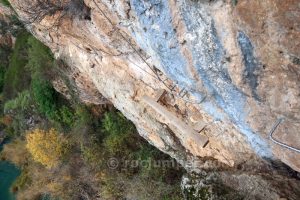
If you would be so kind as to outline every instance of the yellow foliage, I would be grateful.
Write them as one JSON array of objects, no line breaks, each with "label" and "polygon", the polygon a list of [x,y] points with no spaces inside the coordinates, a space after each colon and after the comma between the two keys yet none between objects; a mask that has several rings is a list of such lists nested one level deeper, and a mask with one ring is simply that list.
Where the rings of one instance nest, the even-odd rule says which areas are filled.
[{"label": "yellow foliage", "polygon": [[39,162],[48,168],[52,168],[58,165],[61,160],[62,160],[68,149],[69,145],[67,140],[60,134],[56,131],[57,130],[52,129],[47,132],[43,130],[39,129],[35,129],[27,134],[26,137],[27,144],[26,145],[27,150],[31,153],[32,156],[35,161]]}]

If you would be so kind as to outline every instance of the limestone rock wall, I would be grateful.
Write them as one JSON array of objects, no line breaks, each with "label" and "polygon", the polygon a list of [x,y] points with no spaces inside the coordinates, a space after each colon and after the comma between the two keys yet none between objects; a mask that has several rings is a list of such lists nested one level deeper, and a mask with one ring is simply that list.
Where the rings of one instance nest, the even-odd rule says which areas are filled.
[{"label": "limestone rock wall", "polygon": [[[30,24],[28,28],[42,41],[49,46],[57,57],[64,60],[90,81],[99,92],[111,102],[135,124],[141,135],[158,148],[174,157],[188,169],[196,171],[202,168],[209,168],[212,163],[218,163],[219,168],[235,167],[254,160],[280,160],[296,170],[300,171],[300,154],[280,146],[270,141],[268,134],[279,117],[286,119],[279,125],[274,134],[276,138],[296,148],[300,148],[300,111],[299,44],[300,40],[299,21],[300,5],[297,0],[268,0],[264,1],[256,0],[221,1],[163,0],[85,0],[86,5],[90,8],[90,16],[83,17],[66,17],[60,21],[59,26],[52,26],[59,14],[47,17],[39,23]],[[211,140],[205,148],[195,146],[192,141],[173,127],[165,124],[162,117],[142,101],[143,95],[154,96],[157,91],[163,88],[168,91],[163,103],[166,108],[181,120],[188,124],[200,121],[208,124],[202,133]],[[18,0],[10,0],[22,19],[27,17],[21,5],[29,2]]]}]

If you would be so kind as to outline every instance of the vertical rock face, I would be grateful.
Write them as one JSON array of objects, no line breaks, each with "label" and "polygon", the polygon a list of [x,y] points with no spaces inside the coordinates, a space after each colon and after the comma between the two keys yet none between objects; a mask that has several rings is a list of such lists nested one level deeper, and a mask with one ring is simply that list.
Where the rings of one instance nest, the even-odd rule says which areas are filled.
[{"label": "vertical rock face", "polygon": [[52,84],[56,91],[57,91],[63,95],[67,99],[77,99],[81,102],[87,104],[93,104],[97,105],[104,104],[108,104],[110,103],[97,89],[94,84],[89,78],[86,74],[84,74],[80,73],[78,69],[72,65],[68,66],[64,64],[61,64],[61,73],[52,80]]},{"label": "vertical rock face", "polygon": [[[135,123],[141,135],[158,148],[175,158],[188,169],[196,171],[211,165],[204,164],[219,161],[219,168],[233,167],[249,161],[264,158],[272,160],[280,160],[296,170],[300,171],[300,154],[272,142],[268,134],[279,117],[286,119],[275,129],[274,138],[295,148],[300,148],[300,136],[298,131],[300,127],[300,73],[300,49],[299,19],[300,5],[297,0],[280,1],[280,0],[253,1],[239,0],[235,6],[234,1],[150,0],[145,1],[135,0],[84,0],[89,12],[84,16],[64,17],[57,26],[53,26],[60,14],[45,17],[42,21],[30,24],[28,28],[41,40],[50,47],[56,56],[64,60],[73,67],[103,95],[131,120]],[[209,137],[209,144],[204,148],[196,146],[188,135],[184,135],[169,124],[164,124],[165,119],[141,100],[144,95],[153,96],[160,89],[167,89],[167,94],[162,103],[176,117],[192,127],[195,122],[204,122],[208,124],[201,133]],[[24,21],[28,16],[23,7],[31,1],[11,0],[13,6]]]}]

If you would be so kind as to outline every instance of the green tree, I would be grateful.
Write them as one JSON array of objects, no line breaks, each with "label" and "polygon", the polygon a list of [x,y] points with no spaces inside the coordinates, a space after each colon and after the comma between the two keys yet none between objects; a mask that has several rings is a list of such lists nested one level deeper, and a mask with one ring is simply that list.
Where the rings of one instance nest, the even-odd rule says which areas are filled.
[{"label": "green tree", "polygon": [[57,109],[57,104],[56,104],[58,96],[56,92],[50,83],[47,81],[39,79],[33,79],[32,82],[32,86],[31,84],[34,99],[37,105],[39,112],[40,112],[50,119],[54,119],[55,117],[55,113]]}]

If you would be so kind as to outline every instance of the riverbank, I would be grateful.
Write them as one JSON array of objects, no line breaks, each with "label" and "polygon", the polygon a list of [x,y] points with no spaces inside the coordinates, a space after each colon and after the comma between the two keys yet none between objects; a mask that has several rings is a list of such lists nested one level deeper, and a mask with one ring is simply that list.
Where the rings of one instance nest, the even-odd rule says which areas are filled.
[{"label": "riverbank", "polygon": [[[13,164],[7,161],[0,161],[0,199],[3,200],[15,200],[15,195],[12,193],[11,188],[12,185],[16,179],[20,174],[20,170]],[[6,142],[7,141],[3,141],[0,145],[0,151],[2,151],[3,146]]]}]

